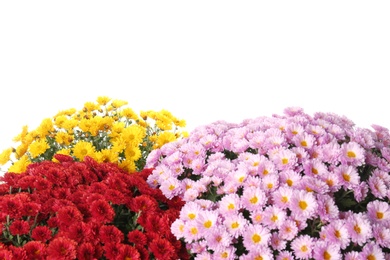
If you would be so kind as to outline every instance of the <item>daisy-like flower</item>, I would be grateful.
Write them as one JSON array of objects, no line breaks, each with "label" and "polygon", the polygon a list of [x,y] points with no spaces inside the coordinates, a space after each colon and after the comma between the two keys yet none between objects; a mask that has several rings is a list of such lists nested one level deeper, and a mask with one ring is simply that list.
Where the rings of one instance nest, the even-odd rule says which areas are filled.
[{"label": "daisy-like flower", "polygon": [[373,236],[376,242],[383,248],[390,248],[390,227],[383,227],[383,226],[378,224],[374,224],[373,227]]},{"label": "daisy-like flower", "polygon": [[375,200],[376,201],[372,201],[367,204],[367,212],[369,220],[373,223],[380,224],[386,227],[386,226],[390,226],[390,208],[389,203],[381,201]]},{"label": "daisy-like flower", "polygon": [[249,186],[244,186],[242,195],[240,198],[240,203],[242,206],[244,208],[251,211],[263,207],[266,203],[266,195],[264,191],[259,187]]},{"label": "daisy-like flower", "polygon": [[216,211],[206,210],[202,210],[198,212],[200,213],[199,214],[195,221],[197,222],[199,229],[200,235],[203,236],[208,233],[213,232],[217,224],[218,218],[218,214]]},{"label": "daisy-like flower", "polygon": [[182,184],[178,179],[173,177],[170,177],[168,178],[162,182],[160,188],[163,194],[169,199],[170,199],[178,195],[182,190]]},{"label": "daisy-like flower", "polygon": [[306,175],[309,176],[321,176],[325,175],[328,171],[326,166],[322,161],[318,159],[313,159],[315,160],[308,161],[303,163],[303,167]]},{"label": "daisy-like flower", "polygon": [[231,235],[227,232],[226,228],[222,227],[223,226],[219,226],[211,232],[207,233],[204,237],[207,244],[210,249],[214,251],[220,251],[227,247],[232,243],[232,239]]},{"label": "daisy-like flower", "polygon": [[314,196],[311,192],[309,192],[302,190],[294,190],[291,200],[291,211],[293,215],[300,219],[307,219],[312,218],[317,214],[315,214],[317,210],[318,206],[317,202]]},{"label": "daisy-like flower", "polygon": [[320,234],[320,238],[324,241],[328,241],[331,243],[337,244],[342,249],[344,249],[349,245],[350,239],[347,228],[345,224],[345,220],[341,220],[339,219],[331,222],[327,225],[322,227]]},{"label": "daisy-like flower", "polygon": [[275,163],[275,165],[278,170],[282,170],[290,168],[294,165],[295,165],[297,161],[296,154],[290,150],[282,148],[277,148],[273,150],[271,150],[269,155],[271,159],[271,161]]},{"label": "daisy-like flower", "polygon": [[370,243],[365,244],[360,255],[361,259],[370,259],[381,260],[385,260],[385,256],[383,251],[382,250],[378,245],[373,242],[368,242]]},{"label": "daisy-like flower", "polygon": [[236,259],[236,255],[235,253],[236,249],[232,246],[231,246],[224,248],[214,252],[213,255],[213,259],[216,260],[232,260]]},{"label": "daisy-like flower", "polygon": [[201,236],[199,228],[197,223],[195,222],[197,221],[187,221],[185,224],[184,231],[184,235],[183,237],[186,242],[187,243],[191,243],[201,238]]},{"label": "daisy-like flower", "polygon": [[358,143],[351,141],[352,142],[342,144],[341,149],[340,159],[342,163],[349,164],[355,166],[359,166],[363,164],[365,156],[365,151]]},{"label": "daisy-like flower", "polygon": [[311,149],[315,142],[315,140],[314,136],[305,132],[298,134],[293,137],[292,141],[297,147],[301,147],[305,149]]},{"label": "daisy-like flower", "polygon": [[265,246],[258,246],[260,247],[256,247],[249,251],[248,254],[240,256],[239,260],[254,260],[252,259],[270,260],[274,259],[273,254],[269,247]]},{"label": "daisy-like flower", "polygon": [[387,196],[388,189],[386,186],[385,182],[380,178],[374,175],[373,175],[369,177],[368,181],[368,185],[370,189],[370,190],[375,197],[383,199],[384,198]]},{"label": "daisy-like flower", "polygon": [[281,239],[287,240],[289,241],[293,239],[298,233],[298,229],[297,225],[295,221],[291,219],[286,219],[280,226],[278,230],[279,230],[278,236],[279,235]]},{"label": "daisy-like flower", "polygon": [[342,257],[340,248],[338,244],[321,242],[318,242],[313,249],[313,258],[317,260],[342,260]]},{"label": "daisy-like flower", "polygon": [[362,214],[363,213],[352,213],[346,220],[346,227],[351,238],[351,241],[360,245],[362,245],[372,238],[372,227],[367,216]]},{"label": "daisy-like flower", "polygon": [[280,227],[285,220],[287,216],[287,213],[283,209],[278,207],[274,205],[269,205],[271,206],[267,206],[264,210],[264,216],[263,221],[264,225],[268,227],[270,229],[276,229]]},{"label": "daisy-like flower", "polygon": [[293,240],[291,244],[291,247],[295,255],[298,259],[308,259],[312,257],[312,252],[315,244],[313,238],[307,235],[300,235]]},{"label": "daisy-like flower", "polygon": [[240,198],[236,193],[232,193],[224,196],[218,203],[219,209],[219,213],[223,215],[229,215],[236,214],[241,208],[240,202]]},{"label": "daisy-like flower", "polygon": [[339,177],[340,184],[346,189],[352,189],[358,185],[359,185],[360,179],[359,175],[355,167],[348,165],[343,164],[334,169],[334,173]]},{"label": "daisy-like flower", "polygon": [[284,183],[290,187],[294,187],[297,186],[300,181],[302,177],[298,172],[291,170],[286,170],[281,172],[280,173],[280,183]]},{"label": "daisy-like flower", "polygon": [[223,223],[232,237],[237,238],[245,233],[248,222],[241,213],[237,214],[231,214],[227,215],[223,221]]},{"label": "daisy-like flower", "polygon": [[258,247],[265,246],[267,245],[271,238],[271,234],[268,228],[266,228],[262,225],[256,224],[254,225],[247,225],[246,228],[245,232],[243,234],[243,243],[246,249],[248,250],[252,250]]},{"label": "daisy-like flower", "polygon": [[195,202],[191,202],[191,201],[185,204],[180,212],[180,219],[181,219],[185,221],[195,221],[198,217],[201,210],[201,207]]},{"label": "daisy-like flower", "polygon": [[279,176],[276,174],[271,174],[264,176],[262,179],[261,186],[262,188],[267,194],[270,193],[274,192],[279,186]]},{"label": "daisy-like flower", "polygon": [[279,252],[275,259],[278,260],[293,260],[295,259],[292,253],[292,252],[287,251],[283,250],[281,251],[279,251]]},{"label": "daisy-like flower", "polygon": [[279,234],[280,233],[274,232],[271,234],[270,245],[273,250],[277,250],[278,251],[283,250],[285,249],[287,244],[287,240],[282,239]]},{"label": "daisy-like flower", "polygon": [[318,204],[318,213],[321,218],[324,222],[329,222],[338,219],[339,215],[339,210],[334,200],[334,198],[329,195],[325,194],[324,194],[320,196],[317,196]]},{"label": "daisy-like flower", "polygon": [[272,193],[272,201],[274,205],[282,209],[284,209],[288,208],[290,203],[293,192],[293,189],[288,186],[282,186],[280,187]]}]

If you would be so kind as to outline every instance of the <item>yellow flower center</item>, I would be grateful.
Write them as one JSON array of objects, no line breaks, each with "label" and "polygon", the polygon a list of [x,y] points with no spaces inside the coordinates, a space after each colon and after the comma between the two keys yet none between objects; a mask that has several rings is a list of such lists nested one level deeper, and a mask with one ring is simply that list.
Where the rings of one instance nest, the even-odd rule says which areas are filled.
[{"label": "yellow flower center", "polygon": [[228,206],[228,209],[231,210],[235,208],[234,204],[230,203]]},{"label": "yellow flower center", "polygon": [[293,185],[293,181],[291,179],[287,179],[289,180],[286,180],[286,183],[289,184],[287,185],[291,187]]},{"label": "yellow flower center", "polygon": [[169,187],[169,191],[170,189],[171,191],[175,189],[175,186],[171,184]]},{"label": "yellow flower center", "polygon": [[261,236],[257,234],[254,234],[252,237],[252,241],[255,243],[259,243],[261,240]]},{"label": "yellow flower center", "polygon": [[377,212],[376,215],[378,219],[382,219],[384,217],[384,213],[382,212]]},{"label": "yellow flower center", "polygon": [[312,168],[312,173],[314,174],[318,174],[318,170],[316,168]]},{"label": "yellow flower center", "polygon": [[308,247],[305,245],[304,245],[300,248],[302,252],[304,252],[308,251]]},{"label": "yellow flower center", "polygon": [[196,235],[198,233],[198,229],[196,227],[192,227],[190,230],[190,232],[194,235]]},{"label": "yellow flower center", "polygon": [[306,147],[307,147],[307,142],[304,140],[300,142],[301,144],[301,146]]},{"label": "yellow flower center", "polygon": [[348,157],[351,158],[356,158],[356,154],[352,151],[348,151],[347,154]]},{"label": "yellow flower center", "polygon": [[359,225],[356,224],[354,227],[355,232],[359,234],[361,233],[361,229]]},{"label": "yellow flower center", "polygon": [[287,158],[283,158],[282,160],[282,164],[284,164],[284,165],[288,163],[289,160]]},{"label": "yellow flower center", "polygon": [[324,257],[324,259],[331,259],[331,256],[326,250],[323,255]]},{"label": "yellow flower center", "polygon": [[346,174],[348,173],[343,173],[343,175],[342,175],[344,180],[348,182],[350,181],[350,175]]},{"label": "yellow flower center", "polygon": [[231,225],[232,228],[235,229],[239,227],[239,223],[237,222],[233,222]]},{"label": "yellow flower center", "polygon": [[205,222],[204,225],[205,228],[210,228],[212,225],[212,221],[209,220]]},{"label": "yellow flower center", "polygon": [[308,204],[304,201],[299,201],[299,207],[303,210],[305,210],[307,208]]},{"label": "yellow flower center", "polygon": [[197,216],[193,213],[189,213],[188,216],[190,219],[193,219]]},{"label": "yellow flower center", "polygon": [[258,198],[255,196],[251,198],[250,201],[252,204],[256,204],[258,202]]}]

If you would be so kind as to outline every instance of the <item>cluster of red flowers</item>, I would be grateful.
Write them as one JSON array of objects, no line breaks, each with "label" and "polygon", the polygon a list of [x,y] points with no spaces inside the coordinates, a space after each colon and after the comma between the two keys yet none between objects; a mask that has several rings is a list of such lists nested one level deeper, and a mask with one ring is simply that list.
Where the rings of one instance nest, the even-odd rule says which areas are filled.
[{"label": "cluster of red flowers", "polygon": [[23,174],[6,173],[1,179],[0,190],[0,259],[109,259],[190,259],[184,244],[175,238],[170,231],[171,223],[179,217],[180,210],[184,204],[179,198],[167,199],[159,189],[151,188],[146,181],[153,169],[146,169],[130,175],[114,163],[99,163],[86,156],[83,162],[76,162],[70,156],[56,155],[58,162],[47,161],[31,164]]}]

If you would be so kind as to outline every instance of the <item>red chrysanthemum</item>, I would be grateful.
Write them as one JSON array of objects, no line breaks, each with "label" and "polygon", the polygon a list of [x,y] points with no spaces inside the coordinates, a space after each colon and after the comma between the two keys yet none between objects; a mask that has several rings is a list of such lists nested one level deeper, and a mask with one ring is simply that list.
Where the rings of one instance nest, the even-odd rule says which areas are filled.
[{"label": "red chrysanthemum", "polygon": [[107,243],[119,243],[123,241],[124,239],[124,235],[121,230],[119,230],[116,226],[108,225],[106,226],[104,225],[100,227],[99,233],[99,237],[101,242],[106,244]]},{"label": "red chrysanthemum", "polygon": [[24,203],[22,209],[22,215],[25,216],[36,216],[38,214],[41,207],[41,205],[37,203],[33,202],[26,202],[28,203]]},{"label": "red chrysanthemum", "polygon": [[5,260],[13,260],[13,256],[11,251],[4,248],[0,248],[0,259]]},{"label": "red chrysanthemum", "polygon": [[134,198],[129,206],[132,211],[137,212],[154,212],[159,210],[159,206],[157,201],[152,197],[143,194]]},{"label": "red chrysanthemum", "polygon": [[89,242],[87,242],[79,245],[77,249],[77,259],[80,260],[94,260],[99,258],[100,256],[101,255],[97,255],[96,249],[98,248],[93,244]]},{"label": "red chrysanthemum", "polygon": [[77,244],[75,241],[65,237],[57,237],[50,242],[47,248],[47,258],[49,259],[64,260],[72,260],[76,258],[77,252],[76,250]]},{"label": "red chrysanthemum", "polygon": [[36,226],[32,231],[31,238],[37,241],[40,241],[45,242],[50,239],[52,235],[52,231],[46,226]]},{"label": "red chrysanthemum", "polygon": [[117,259],[121,259],[126,260],[130,259],[133,260],[141,260],[141,256],[137,249],[134,247],[126,244],[122,246],[121,249],[119,256]]},{"label": "red chrysanthemum", "polygon": [[177,258],[177,254],[175,253],[175,249],[171,243],[167,240],[162,238],[155,238],[149,245],[150,251],[153,253],[156,259],[164,259],[168,260],[172,259],[173,260]]},{"label": "red chrysanthemum", "polygon": [[91,214],[95,221],[102,223],[107,223],[112,221],[115,215],[115,212],[108,202],[104,200],[101,199],[96,201],[92,202],[90,209]]},{"label": "red chrysanthemum", "polygon": [[43,243],[39,241],[29,241],[22,247],[25,249],[26,253],[28,259],[41,260],[46,259],[46,245]]},{"label": "red chrysanthemum", "polygon": [[105,257],[109,260],[115,260],[119,259],[119,257],[122,251],[123,244],[115,243],[108,243],[103,246],[104,252]]},{"label": "red chrysanthemum", "polygon": [[127,234],[127,238],[129,242],[134,244],[145,245],[147,242],[147,238],[145,234],[139,230],[132,230]]},{"label": "red chrysanthemum", "polygon": [[69,238],[79,243],[86,241],[89,241],[91,238],[91,230],[90,226],[86,223],[81,221],[77,221],[70,225],[68,229],[66,230],[68,231],[67,233]]},{"label": "red chrysanthemum", "polygon": [[62,227],[69,227],[72,223],[80,221],[82,221],[83,217],[79,210],[74,206],[65,206],[67,207],[60,208],[58,211],[57,216],[59,220],[59,226]]},{"label": "red chrysanthemum", "polygon": [[12,253],[13,259],[22,260],[28,260],[26,252],[24,248],[22,247],[18,247],[11,245],[9,247],[8,245],[8,250]]},{"label": "red chrysanthemum", "polygon": [[9,230],[12,235],[23,235],[29,233],[30,229],[30,225],[27,221],[23,220],[14,220],[9,227]]}]

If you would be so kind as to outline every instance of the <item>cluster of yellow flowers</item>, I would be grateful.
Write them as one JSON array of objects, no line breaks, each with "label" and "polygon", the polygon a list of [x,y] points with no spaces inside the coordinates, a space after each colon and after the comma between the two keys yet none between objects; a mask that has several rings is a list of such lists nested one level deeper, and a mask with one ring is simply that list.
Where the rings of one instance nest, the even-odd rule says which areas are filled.
[{"label": "cluster of yellow flowers", "polygon": [[179,120],[166,110],[157,111],[141,111],[138,116],[131,108],[126,106],[128,102],[121,100],[117,100],[104,96],[99,96],[96,102],[86,102],[81,110],[71,109],[61,111],[52,118],[45,118],[34,131],[28,131],[28,127],[24,126],[22,132],[13,139],[17,146],[6,149],[0,154],[0,165],[10,164],[8,172],[20,173],[25,171],[30,163],[48,160],[56,160],[52,157],[56,154],[70,155],[81,162],[85,156],[89,156],[100,162],[110,162],[115,163],[130,173],[143,169],[147,155],[154,149],[159,148],[164,144],[187,136],[187,132],[183,130],[186,124],[185,120]]}]

